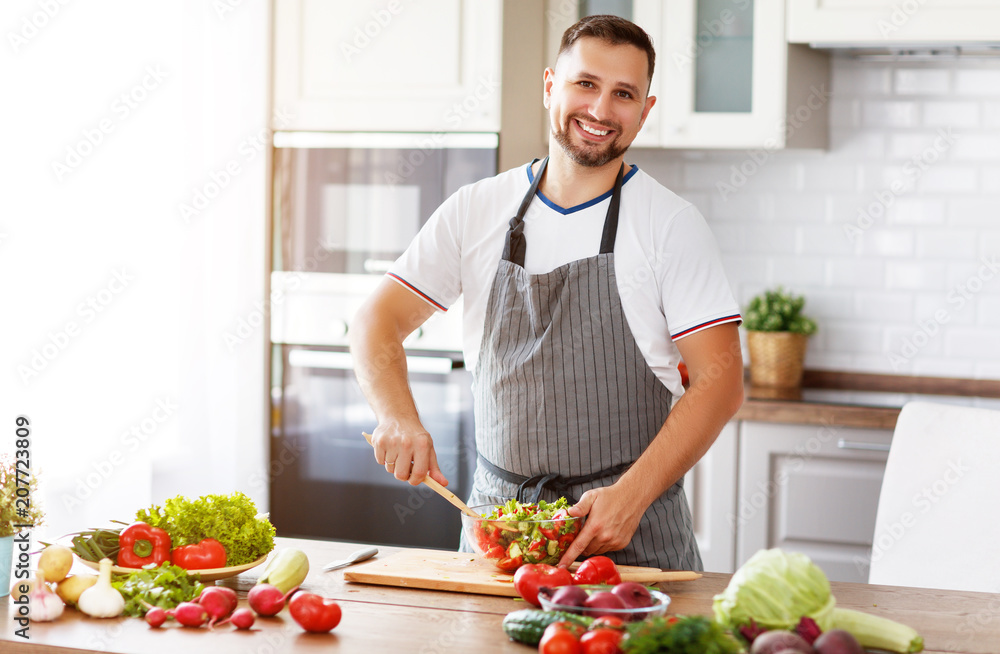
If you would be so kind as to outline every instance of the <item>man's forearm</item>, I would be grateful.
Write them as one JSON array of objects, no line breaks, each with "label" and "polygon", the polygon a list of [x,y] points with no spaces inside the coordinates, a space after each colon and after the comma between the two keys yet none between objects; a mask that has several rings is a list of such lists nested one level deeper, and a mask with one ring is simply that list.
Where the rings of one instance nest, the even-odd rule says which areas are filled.
[{"label": "man's forearm", "polygon": [[355,335],[351,339],[351,350],[355,363],[355,373],[362,391],[370,404],[380,424],[387,422],[402,423],[419,420],[408,382],[405,350],[395,330],[371,320],[364,320],[354,326]]}]

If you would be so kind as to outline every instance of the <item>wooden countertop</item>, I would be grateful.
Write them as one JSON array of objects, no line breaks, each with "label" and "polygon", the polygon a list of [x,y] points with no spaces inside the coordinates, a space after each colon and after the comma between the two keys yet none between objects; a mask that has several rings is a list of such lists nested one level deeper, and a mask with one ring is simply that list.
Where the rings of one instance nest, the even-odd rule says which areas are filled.
[{"label": "wooden countertop", "polygon": [[[430,654],[440,652],[513,653],[528,654],[535,649],[509,641],[501,631],[501,621],[508,612],[525,607],[525,603],[509,598],[353,584],[345,582],[341,571],[322,573],[322,565],[358,549],[358,544],[280,538],[277,547],[298,547],[306,553],[313,568],[302,588],[339,600],[343,610],[342,623],[330,634],[306,634],[293,621],[286,610],[274,618],[258,618],[253,631],[243,632],[224,626],[215,630],[182,628],[173,623],[159,629],[150,629],[141,618],[91,619],[70,608],[54,623],[30,623],[28,641],[15,636],[12,606],[7,600],[0,604],[0,650],[6,654],[66,654],[70,652],[106,652],[136,654],[164,654],[208,652],[219,654],[254,652],[336,652],[373,654],[409,652]],[[857,609],[897,620],[915,627],[925,639],[925,652],[995,653],[1000,637],[1000,595],[852,584],[831,583],[839,606]],[[711,615],[711,598],[728,584],[729,574],[707,573],[697,581],[660,584],[672,598],[670,613]],[[237,589],[245,606],[245,595],[259,574],[259,568],[220,583]],[[401,549],[383,547],[379,557]]]},{"label": "wooden countertop", "polygon": [[783,389],[754,387],[747,380],[744,404],[734,418],[738,420],[893,430],[903,403],[917,397],[949,396],[949,398],[983,398],[994,400],[1000,398],[1000,381],[951,378],[906,376],[814,370],[805,370],[801,388]]}]

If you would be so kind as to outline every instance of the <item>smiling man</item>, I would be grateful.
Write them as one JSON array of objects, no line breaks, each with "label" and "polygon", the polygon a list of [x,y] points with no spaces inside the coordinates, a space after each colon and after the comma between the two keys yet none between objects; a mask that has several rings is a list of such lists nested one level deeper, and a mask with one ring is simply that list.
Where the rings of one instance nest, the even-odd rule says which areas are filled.
[{"label": "smiling man", "polygon": [[[566,496],[574,502],[572,514],[588,516],[582,531],[561,560],[567,564],[581,556],[605,553],[621,564],[700,570],[702,565],[683,488],[683,475],[701,458],[742,402],[742,360],[737,330],[740,315],[723,270],[713,236],[696,208],[623,159],[656,101],[648,93],[656,56],[647,34],[631,22],[612,16],[588,16],[565,32],[555,67],[544,70],[543,91],[550,122],[549,156],[460,189],[437,210],[357,316],[352,344],[358,379],[380,422],[372,435],[376,460],[399,479],[418,485],[426,474],[446,485],[437,463],[431,434],[423,426],[408,386],[402,340],[437,310],[444,310],[464,294],[464,354],[473,375],[478,462],[470,506],[501,503],[512,497],[529,502]],[[690,373],[690,388],[682,386],[679,364],[683,358]]]}]

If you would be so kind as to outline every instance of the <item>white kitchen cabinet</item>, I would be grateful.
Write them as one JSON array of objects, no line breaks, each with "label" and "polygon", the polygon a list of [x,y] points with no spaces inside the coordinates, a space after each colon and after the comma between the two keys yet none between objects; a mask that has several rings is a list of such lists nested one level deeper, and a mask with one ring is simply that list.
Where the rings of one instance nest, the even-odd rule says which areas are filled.
[{"label": "white kitchen cabinet", "polygon": [[649,33],[658,54],[650,93],[658,98],[634,146],[674,148],[754,148],[775,149],[787,147],[823,148],[827,145],[827,109],[830,68],[828,53],[785,42],[785,8],[783,0],[736,2],[729,0],[641,0],[610,2],[579,2],[575,0],[548,0],[548,62],[554,62],[562,32],[584,14],[602,12],[613,13],[634,21]]},{"label": "white kitchen cabinet", "polygon": [[831,580],[867,582],[871,546],[880,489],[892,431],[821,426],[744,422],[740,423],[739,446],[739,497],[735,513],[737,567],[760,549],[775,547],[805,553],[824,570]]},{"label": "white kitchen cabinet", "polygon": [[913,0],[906,2],[895,0],[788,0],[787,38],[790,42],[841,45],[870,45],[996,42],[1000,39],[1000,3],[995,0]]},{"label": "white kitchen cabinet", "polygon": [[726,425],[713,445],[703,458],[685,476],[685,492],[691,509],[696,539],[700,548],[704,569],[711,572],[733,572],[735,560],[734,517],[736,503],[738,426],[736,422],[731,422]]},{"label": "white kitchen cabinet", "polygon": [[500,124],[500,60],[501,0],[425,0],[419,4],[404,0],[356,0],[352,2],[328,2],[324,0],[274,0],[273,89],[274,111],[284,118],[275,129],[305,131],[498,132]]}]

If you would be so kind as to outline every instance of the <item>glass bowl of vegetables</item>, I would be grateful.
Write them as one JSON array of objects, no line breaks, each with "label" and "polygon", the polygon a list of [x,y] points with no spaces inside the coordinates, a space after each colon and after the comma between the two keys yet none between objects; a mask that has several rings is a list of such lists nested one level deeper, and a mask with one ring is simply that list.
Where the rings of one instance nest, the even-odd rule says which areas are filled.
[{"label": "glass bowl of vegetables", "polygon": [[577,585],[565,586],[552,589],[546,588],[540,589],[538,598],[543,610],[580,614],[595,618],[602,617],[616,617],[625,622],[639,621],[656,616],[661,616],[666,612],[671,600],[668,595],[635,582],[622,582],[616,585]]},{"label": "glass bowl of vegetables", "polygon": [[512,573],[522,565],[533,563],[556,565],[582,528],[584,517],[572,517],[568,512],[569,504],[564,497],[554,502],[541,500],[536,504],[523,504],[512,499],[504,504],[471,507],[481,518],[462,514],[463,535],[476,552],[490,561],[500,570]]}]

